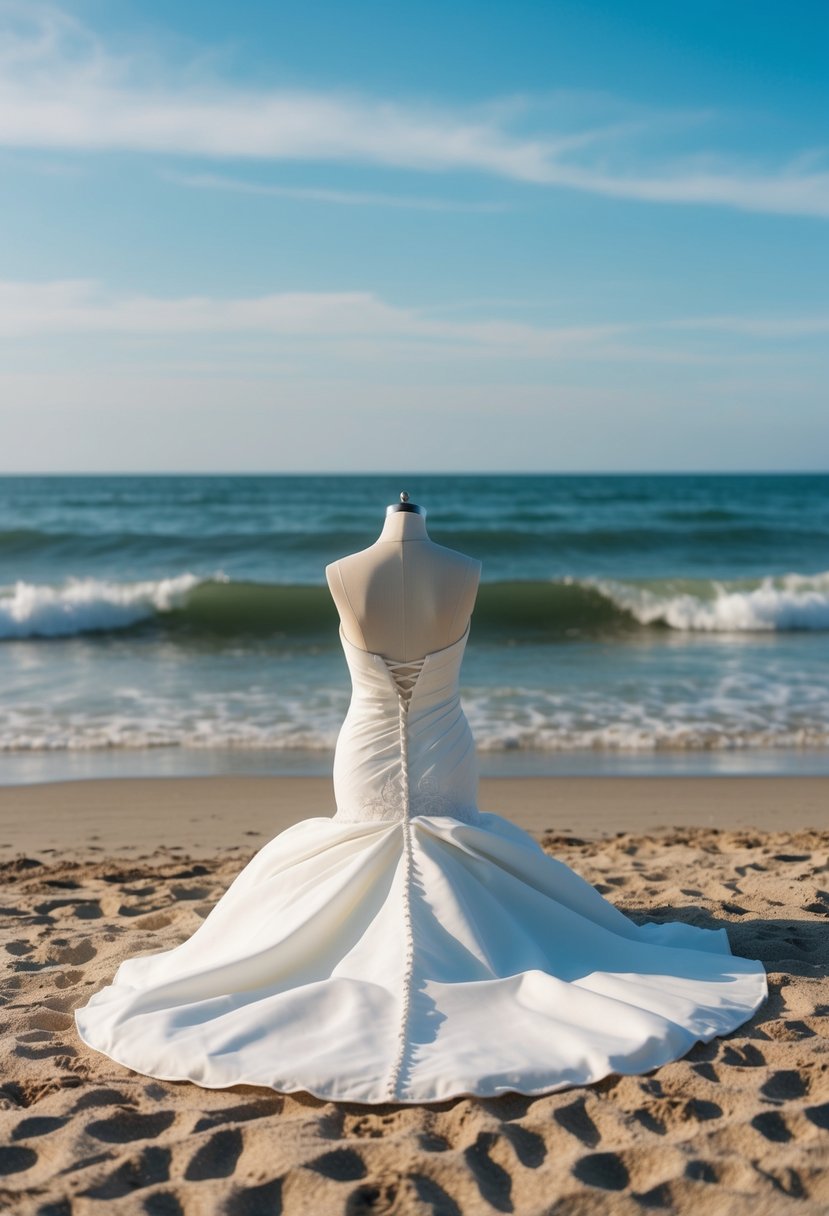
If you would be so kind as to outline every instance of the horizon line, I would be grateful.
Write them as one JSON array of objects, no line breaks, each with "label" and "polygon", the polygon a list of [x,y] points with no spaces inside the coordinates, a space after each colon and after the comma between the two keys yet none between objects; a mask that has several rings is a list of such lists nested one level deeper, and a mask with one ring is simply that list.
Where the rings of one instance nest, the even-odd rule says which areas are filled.
[{"label": "horizon line", "polygon": [[610,469],[543,470],[493,470],[483,469],[461,470],[391,470],[387,471],[318,469],[300,470],[225,470],[217,469],[195,470],[32,470],[0,471],[0,478],[31,477],[141,477],[145,478],[200,477],[432,477],[530,477],[607,476],[616,477],[639,476],[816,476],[829,475],[829,468],[804,469],[757,468],[753,469],[669,469],[614,470]]}]

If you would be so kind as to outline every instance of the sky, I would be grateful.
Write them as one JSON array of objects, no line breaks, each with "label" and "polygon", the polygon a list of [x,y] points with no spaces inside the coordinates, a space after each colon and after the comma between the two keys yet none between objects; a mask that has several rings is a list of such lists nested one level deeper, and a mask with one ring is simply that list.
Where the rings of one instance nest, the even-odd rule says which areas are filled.
[{"label": "sky", "polygon": [[306,0],[83,0],[62,4],[0,0],[0,472],[206,472],[826,470],[829,458],[829,6],[820,2],[593,0],[422,1]]}]

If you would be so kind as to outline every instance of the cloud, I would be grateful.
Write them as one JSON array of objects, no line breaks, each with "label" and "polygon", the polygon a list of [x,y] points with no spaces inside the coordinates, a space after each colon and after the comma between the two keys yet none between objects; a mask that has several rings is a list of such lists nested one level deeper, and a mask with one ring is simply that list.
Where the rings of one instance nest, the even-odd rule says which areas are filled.
[{"label": "cloud", "polygon": [[407,313],[384,304],[367,292],[321,293],[285,293],[249,298],[118,296],[107,295],[93,280],[67,280],[42,283],[0,282],[0,334],[7,337],[34,334],[108,333],[176,335],[206,333],[269,333],[290,336],[327,336],[400,332],[409,324]]},{"label": "cloud", "polygon": [[508,209],[505,204],[488,202],[468,202],[411,195],[405,196],[380,193],[305,187],[292,187],[259,183],[220,175],[170,172],[163,175],[170,181],[195,189],[220,190],[249,194],[350,206],[373,206],[441,212],[502,212]]},{"label": "cloud", "polygon": [[[527,134],[517,129],[531,111],[532,99],[493,99],[478,106],[444,107],[336,92],[243,88],[204,66],[204,60],[174,67],[149,54],[115,54],[87,27],[55,6],[9,0],[0,9],[0,146],[90,153],[113,150],[226,160],[250,159],[272,163],[288,161],[381,166],[423,172],[474,172],[532,186],[566,188],[615,198],[666,204],[713,205],[760,212],[829,218],[829,177],[821,150],[806,149],[782,164],[755,166],[720,157],[708,170],[700,167],[700,157],[663,159],[642,169],[635,142],[644,132],[664,132],[671,122],[688,123],[688,114],[656,113],[622,121],[602,120],[591,114],[583,129]],[[556,126],[556,98],[546,98],[540,108],[542,120]],[[572,93],[562,94],[559,126],[572,122]],[[318,201],[354,202],[345,191],[318,190]],[[392,196],[364,193],[362,202],[408,205]],[[608,169],[608,150],[621,164]]]},{"label": "cloud", "polygon": [[[403,361],[409,357],[472,358],[476,361],[521,360],[705,365],[749,359],[754,367],[770,355],[753,341],[821,336],[829,330],[829,316],[778,318],[723,316],[634,322],[629,320],[583,325],[530,324],[495,316],[471,320],[448,319],[437,310],[413,309],[388,302],[370,291],[281,292],[252,297],[170,296],[111,293],[93,279],[34,282],[0,281],[0,340],[43,340],[101,334],[165,344],[162,348],[182,356],[188,338],[211,336],[210,358],[238,361],[262,356],[271,367],[275,359],[324,349],[355,363],[373,364],[379,359]],[[665,338],[680,331],[726,335],[730,340],[725,349],[666,344]],[[750,354],[743,355],[735,339],[748,340]]]},{"label": "cloud", "polygon": [[0,338],[56,334],[104,333],[132,335],[261,334],[293,338],[362,338],[461,343],[468,346],[552,354],[624,332],[628,324],[616,324],[546,328],[497,319],[471,322],[451,322],[434,319],[421,312],[387,303],[369,291],[313,293],[289,292],[244,298],[193,296],[172,298],[109,294],[94,280],[64,280],[41,283],[0,281]]},{"label": "cloud", "polygon": [[713,330],[721,333],[761,338],[811,337],[829,333],[829,315],[818,315],[814,316],[778,318],[746,317],[723,315],[667,321],[662,324],[667,328],[700,330]]}]

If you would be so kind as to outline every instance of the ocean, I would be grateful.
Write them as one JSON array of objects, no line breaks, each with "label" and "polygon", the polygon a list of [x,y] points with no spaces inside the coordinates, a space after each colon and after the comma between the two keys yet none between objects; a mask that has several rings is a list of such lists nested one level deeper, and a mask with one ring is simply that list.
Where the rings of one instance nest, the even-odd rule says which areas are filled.
[{"label": "ocean", "polygon": [[425,475],[396,475],[196,476],[24,476],[0,478],[0,783],[94,776],[238,773],[330,773],[335,739],[348,705],[350,685],[323,566],[373,542],[382,528],[386,508],[403,490],[424,507],[431,539],[481,559],[484,568],[462,671],[462,700],[476,740],[482,775],[585,773],[829,773],[829,475]]}]

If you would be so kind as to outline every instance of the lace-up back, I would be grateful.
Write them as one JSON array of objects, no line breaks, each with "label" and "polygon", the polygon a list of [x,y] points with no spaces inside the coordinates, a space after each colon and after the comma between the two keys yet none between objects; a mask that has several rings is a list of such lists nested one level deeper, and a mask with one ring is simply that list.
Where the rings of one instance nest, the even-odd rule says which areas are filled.
[{"label": "lace-up back", "polygon": [[401,700],[407,711],[413,691],[424,666],[425,658],[409,662],[400,662],[385,658],[383,659],[394,681]]}]

